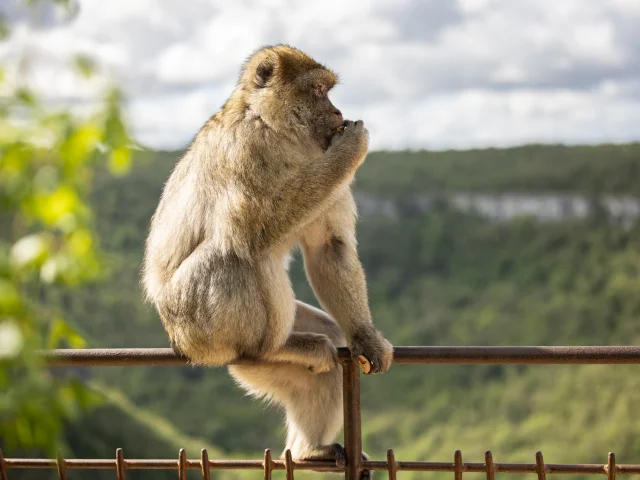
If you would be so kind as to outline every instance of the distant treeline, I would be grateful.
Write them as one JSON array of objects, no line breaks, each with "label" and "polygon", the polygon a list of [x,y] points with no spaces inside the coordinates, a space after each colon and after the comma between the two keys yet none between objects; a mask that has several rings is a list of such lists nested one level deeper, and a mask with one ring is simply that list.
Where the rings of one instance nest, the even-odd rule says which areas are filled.
[{"label": "distant treeline", "polygon": [[[592,345],[637,344],[640,340],[640,223],[619,227],[597,216],[547,223],[518,218],[498,223],[444,204],[425,212],[400,209],[398,216],[363,215],[358,225],[359,252],[367,274],[371,307],[376,322],[396,345]],[[605,463],[608,450],[616,452],[619,463],[640,463],[640,418],[635,414],[640,400],[640,375],[635,367],[395,366],[385,375],[362,378],[364,449],[376,459],[383,459],[387,448],[393,447],[399,460],[452,461],[454,449],[462,449],[464,461],[483,462],[483,451],[491,449],[497,462],[534,462],[535,450],[542,450],[548,463]],[[67,439],[75,456],[112,458],[118,445],[131,455],[146,458],[175,457],[180,446],[189,443],[189,458],[198,456],[197,445],[211,444],[225,456],[260,458],[266,447],[278,454],[283,442],[280,413],[243,396],[222,370],[173,367],[111,368],[92,369],[90,379],[106,386],[107,404],[68,428]],[[364,194],[394,199],[443,192],[547,192],[590,195],[640,195],[640,145],[576,147],[532,145],[518,148],[439,152],[373,152],[358,173],[356,190]],[[110,273],[101,281],[77,291],[51,293],[48,300],[63,307],[93,347],[166,347],[167,338],[153,310],[142,303],[138,282],[144,239],[164,182],[180,152],[141,152],[131,175],[117,179],[98,175],[94,195],[97,225]],[[299,298],[315,303],[298,255],[292,267],[292,282]],[[134,478],[175,478],[175,474],[126,472]],[[113,472],[98,472],[90,478],[113,478]],[[254,479],[258,472],[232,474]],[[452,474],[433,475],[429,478],[450,479]],[[22,476],[10,471],[10,478],[46,478]],[[404,472],[404,479],[424,477]]]}]

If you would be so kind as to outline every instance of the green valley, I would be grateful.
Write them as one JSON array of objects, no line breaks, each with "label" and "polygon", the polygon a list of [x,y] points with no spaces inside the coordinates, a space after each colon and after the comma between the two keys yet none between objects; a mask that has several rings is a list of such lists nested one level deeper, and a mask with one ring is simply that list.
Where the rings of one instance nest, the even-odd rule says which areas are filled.
[{"label": "green valley", "polygon": [[[634,198],[640,196],[640,144],[578,147],[532,145],[509,149],[436,152],[373,152],[356,177],[356,192],[388,200],[398,207],[394,214],[363,213],[358,226],[360,256],[366,271],[374,320],[395,345],[632,345],[640,342],[640,220],[620,223],[598,208],[598,199],[606,195]],[[463,461],[483,461],[484,450],[492,450],[496,462],[535,462],[535,451],[542,450],[548,463],[606,463],[607,452],[615,451],[618,463],[640,463],[640,419],[634,407],[640,403],[640,368],[632,366],[395,366],[387,374],[362,379],[364,449],[375,459],[385,458],[387,448],[394,448],[398,460],[452,461],[455,449],[462,449]],[[190,458],[199,456],[199,448],[208,448],[210,457],[259,458],[267,447],[278,456],[283,444],[282,412],[245,397],[222,369],[178,367],[106,367],[80,370],[82,375],[103,396],[103,403],[66,428],[65,437],[70,456],[112,458],[117,447],[123,447],[126,456],[142,458],[177,457],[178,448],[185,447]],[[101,280],[72,291],[48,291],[46,301],[62,308],[91,347],[165,347],[169,343],[153,310],[142,302],[139,274],[144,239],[163,184],[180,152],[140,152],[131,174],[120,178],[98,175],[92,198],[107,271]],[[588,216],[548,221],[522,216],[503,221],[455,208],[446,198],[457,191],[495,195],[505,192],[579,195],[595,205]],[[305,279],[299,253],[290,272],[299,298],[317,305]],[[405,199],[417,194],[438,194],[441,200],[422,210],[402,206]],[[174,478],[176,474],[128,472],[127,479]],[[10,471],[10,478],[47,478],[42,473]],[[260,472],[227,473],[224,477],[258,478]],[[113,472],[87,477],[76,471],[69,478],[115,478]],[[402,473],[401,479],[424,478],[423,474]]]}]

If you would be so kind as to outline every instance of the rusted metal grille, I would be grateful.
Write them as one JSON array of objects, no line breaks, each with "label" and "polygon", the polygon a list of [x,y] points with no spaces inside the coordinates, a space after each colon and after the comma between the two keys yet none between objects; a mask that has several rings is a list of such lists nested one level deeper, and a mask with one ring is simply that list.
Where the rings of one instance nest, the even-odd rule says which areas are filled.
[{"label": "rusted metal grille", "polygon": [[[181,449],[176,459],[125,459],[123,450],[118,448],[114,459],[42,459],[4,458],[0,450],[0,476],[2,480],[9,480],[8,470],[18,468],[57,470],[59,479],[64,480],[68,469],[115,469],[117,480],[124,480],[126,470],[176,470],[180,480],[186,479],[186,470],[199,470],[205,480],[210,480],[210,471],[248,469],[263,470],[265,480],[270,480],[273,470],[285,470],[287,480],[294,480],[294,470],[310,470],[326,472],[344,472],[346,480],[357,480],[364,470],[386,470],[390,480],[395,480],[397,471],[452,472],[455,480],[461,480],[464,472],[486,473],[487,480],[494,480],[495,473],[536,473],[539,480],[546,480],[546,474],[606,474],[609,480],[615,480],[616,475],[640,474],[640,464],[616,464],[614,453],[609,453],[606,464],[545,464],[542,453],[537,451],[534,463],[495,463],[491,451],[486,451],[484,463],[463,463],[461,451],[456,451],[452,462],[396,461],[393,450],[388,450],[386,460],[362,461],[360,393],[360,371],[358,361],[351,358],[349,350],[341,347],[338,354],[343,367],[344,438],[347,461],[344,467],[329,461],[293,461],[290,451],[285,452],[285,460],[274,460],[270,450],[265,450],[263,460],[209,460],[207,450],[202,450],[199,459],[187,459],[185,450]],[[394,347],[394,364],[640,364],[640,347],[631,346],[541,347]],[[155,348],[151,349],[97,349],[55,350],[40,352],[48,366],[187,365],[187,360],[174,354],[171,349]],[[233,363],[240,364],[260,364],[261,362],[245,359]]]}]

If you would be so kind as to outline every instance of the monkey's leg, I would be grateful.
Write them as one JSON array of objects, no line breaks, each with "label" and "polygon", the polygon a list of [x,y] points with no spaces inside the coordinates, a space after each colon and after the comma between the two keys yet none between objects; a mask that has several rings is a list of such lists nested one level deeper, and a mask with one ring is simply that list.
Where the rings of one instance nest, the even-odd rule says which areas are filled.
[{"label": "monkey's leg", "polygon": [[[306,367],[295,365],[278,365],[244,366],[237,365],[229,367],[229,371],[240,386],[256,397],[272,401],[285,408],[288,431],[286,449],[291,449],[293,459],[321,459],[334,460],[341,464],[345,461],[344,448],[339,444],[333,443],[342,426],[343,415],[342,400],[342,368],[339,366],[325,373],[313,374]],[[329,316],[320,310],[300,302],[296,302],[296,319],[293,333],[310,333],[326,335],[336,347],[345,346],[346,342],[342,330]],[[367,471],[362,474],[362,480],[370,479],[372,472]],[[364,453],[363,458],[369,459]]]},{"label": "monkey's leg", "polygon": [[269,361],[286,363],[290,363],[305,367],[310,371],[314,373],[322,373],[330,371],[336,368],[339,362],[336,349],[328,336],[322,333],[308,332],[297,332],[293,331],[290,335],[283,346],[279,349],[272,352],[268,352],[263,355],[264,359]]}]

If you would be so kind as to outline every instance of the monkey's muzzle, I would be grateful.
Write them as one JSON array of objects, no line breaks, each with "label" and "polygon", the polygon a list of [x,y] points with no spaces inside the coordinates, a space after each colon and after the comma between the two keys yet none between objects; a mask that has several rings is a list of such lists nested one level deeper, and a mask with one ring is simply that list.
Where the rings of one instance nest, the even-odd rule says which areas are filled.
[{"label": "monkey's muzzle", "polygon": [[337,133],[344,133],[347,123],[348,125],[348,120],[344,120],[344,122],[335,129]]}]

